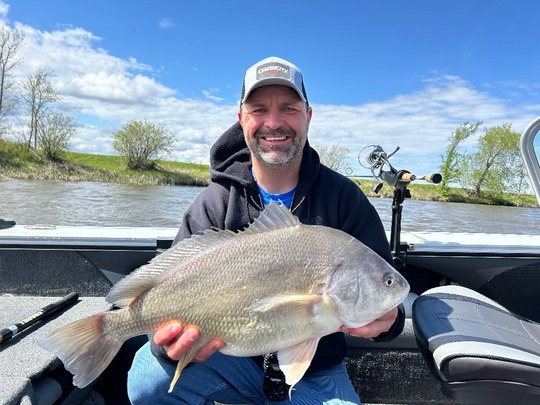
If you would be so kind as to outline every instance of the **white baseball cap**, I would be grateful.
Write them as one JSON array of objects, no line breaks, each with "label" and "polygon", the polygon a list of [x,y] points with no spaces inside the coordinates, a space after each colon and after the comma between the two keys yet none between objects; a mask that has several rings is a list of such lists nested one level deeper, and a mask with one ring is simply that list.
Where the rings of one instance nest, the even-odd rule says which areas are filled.
[{"label": "white baseball cap", "polygon": [[269,57],[258,62],[249,68],[246,72],[244,78],[241,98],[240,103],[244,103],[247,99],[252,91],[257,88],[268,85],[284,85],[294,89],[305,103],[308,103],[307,95],[305,89],[302,73],[295,65],[283,59],[276,57]]}]

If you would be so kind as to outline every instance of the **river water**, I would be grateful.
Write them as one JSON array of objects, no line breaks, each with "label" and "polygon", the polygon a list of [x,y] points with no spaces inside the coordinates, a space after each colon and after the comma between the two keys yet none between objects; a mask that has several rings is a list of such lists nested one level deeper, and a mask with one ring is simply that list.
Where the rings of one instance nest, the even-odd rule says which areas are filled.
[{"label": "river water", "polygon": [[[144,186],[105,183],[28,180],[18,180],[0,177],[0,219],[14,220],[21,225],[36,225],[41,224],[62,225],[178,227],[183,213],[203,188],[192,187]],[[403,205],[402,224],[402,231],[447,232],[472,232],[530,234],[540,233],[540,208],[530,208],[491,206],[469,204],[406,200]],[[391,210],[392,200],[387,198],[370,198],[388,231],[391,226]]]}]

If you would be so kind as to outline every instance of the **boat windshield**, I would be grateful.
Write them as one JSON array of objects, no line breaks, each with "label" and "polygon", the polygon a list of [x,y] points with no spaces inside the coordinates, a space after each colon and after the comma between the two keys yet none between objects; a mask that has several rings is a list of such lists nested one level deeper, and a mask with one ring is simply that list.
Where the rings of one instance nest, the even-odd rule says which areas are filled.
[{"label": "boat windshield", "polygon": [[530,177],[532,186],[537,198],[538,203],[540,204],[540,124],[540,117],[538,117],[529,124],[522,134],[521,141],[521,150],[524,162]]}]

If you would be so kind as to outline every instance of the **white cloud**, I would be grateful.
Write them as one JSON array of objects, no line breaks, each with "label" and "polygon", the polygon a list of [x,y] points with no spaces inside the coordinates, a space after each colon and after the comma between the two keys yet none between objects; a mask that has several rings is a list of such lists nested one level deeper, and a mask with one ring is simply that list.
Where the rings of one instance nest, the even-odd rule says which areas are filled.
[{"label": "white cloud", "polygon": [[174,94],[174,91],[156,83],[154,79],[141,75],[131,75],[125,72],[114,72],[102,70],[95,72],[87,72],[80,75],[58,81],[57,89],[60,93],[77,98],[83,98],[100,100],[112,103],[131,104],[136,104],[144,100],[162,97]]},{"label": "white cloud", "polygon": [[164,18],[160,20],[158,24],[159,28],[163,29],[167,29],[173,27],[174,25],[174,24],[171,19]]},{"label": "white cloud", "polygon": [[218,90],[220,89],[211,88],[213,89],[203,90],[203,94],[206,99],[211,101],[218,102],[224,101],[224,98],[219,97],[214,94],[220,91]]},{"label": "white cloud", "polygon": [[[357,106],[314,105],[314,114],[310,132],[311,142],[315,144],[337,144],[349,149],[351,166],[355,173],[368,174],[357,162],[359,153],[366,145],[379,144],[390,154],[398,145],[400,149],[392,161],[396,168],[409,170],[419,175],[438,170],[440,163],[440,155],[444,153],[448,138],[459,125],[467,121],[472,122],[482,120],[485,127],[499,125],[504,122],[512,122],[514,130],[521,132],[530,120],[540,113],[538,106],[526,105],[513,106],[504,100],[473,88],[467,81],[455,76],[443,76],[424,81],[424,88],[412,93],[399,95],[385,101]],[[364,154],[359,159],[366,165]]]},{"label": "white cloud", "polygon": [[9,5],[4,2],[0,0],[0,20],[5,21],[9,12]]},{"label": "white cloud", "polygon": [[[203,91],[204,100],[184,98],[172,89],[158,82],[153,76],[153,68],[132,58],[124,59],[113,56],[99,46],[100,38],[82,28],[66,27],[50,32],[41,31],[16,22],[16,27],[25,33],[25,45],[21,50],[25,57],[20,74],[22,78],[40,66],[45,66],[54,72],[53,81],[63,99],[60,106],[64,112],[76,116],[79,121],[78,133],[72,139],[72,150],[98,153],[113,153],[111,134],[125,122],[132,119],[145,119],[165,124],[178,139],[178,145],[171,157],[178,160],[202,163],[208,163],[209,148],[215,139],[236,120],[237,102],[228,105],[217,95],[218,89],[213,88]],[[402,147],[393,161],[397,168],[410,170],[418,174],[439,169],[439,157],[444,151],[448,137],[462,122],[482,120],[485,126],[499,125],[503,122],[513,122],[515,130],[521,131],[531,119],[540,114],[540,105],[514,105],[511,100],[496,97],[490,92],[475,88],[463,78],[450,75],[438,75],[418,83],[418,90],[407,94],[400,94],[387,100],[354,106],[328,105],[313,105],[314,113],[310,134],[311,144],[342,145],[350,150],[350,163],[355,173],[362,171],[356,160],[363,146],[380,143],[389,153],[397,146]],[[7,15],[8,6],[0,1],[0,15]]]}]

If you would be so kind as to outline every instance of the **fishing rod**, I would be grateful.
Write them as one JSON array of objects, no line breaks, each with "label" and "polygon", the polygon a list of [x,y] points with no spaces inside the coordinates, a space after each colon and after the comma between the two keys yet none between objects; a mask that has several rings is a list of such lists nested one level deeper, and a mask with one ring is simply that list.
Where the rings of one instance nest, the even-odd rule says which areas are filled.
[{"label": "fishing rod", "polygon": [[45,306],[35,313],[20,321],[14,324],[0,330],[0,344],[3,344],[19,333],[41,320],[46,318],[63,309],[75,302],[79,296],[77,293],[73,292],[57,301]]},{"label": "fishing rod", "polygon": [[[438,173],[433,173],[422,176],[417,176],[407,170],[398,170],[392,166],[389,159],[400,150],[399,145],[392,153],[387,154],[381,146],[377,145],[371,145],[362,149],[358,156],[358,160],[361,166],[370,170],[373,176],[379,183],[373,188],[373,192],[378,194],[385,183],[394,188],[393,194],[392,213],[390,244],[394,261],[394,266],[398,269],[404,265],[404,258],[407,247],[401,245],[400,237],[401,229],[401,222],[403,203],[406,198],[411,198],[410,190],[406,187],[413,181],[422,180],[434,184],[439,184],[442,180],[442,176]],[[364,156],[368,166],[364,165],[360,159]],[[370,149],[366,155],[364,154],[367,149]]]}]

